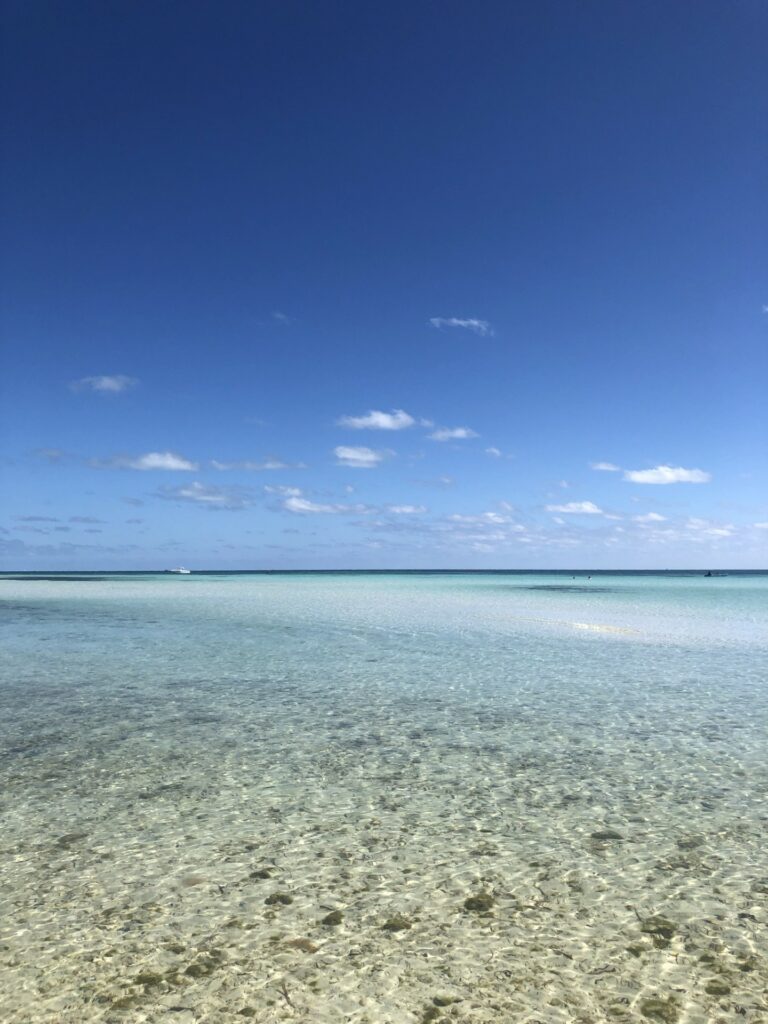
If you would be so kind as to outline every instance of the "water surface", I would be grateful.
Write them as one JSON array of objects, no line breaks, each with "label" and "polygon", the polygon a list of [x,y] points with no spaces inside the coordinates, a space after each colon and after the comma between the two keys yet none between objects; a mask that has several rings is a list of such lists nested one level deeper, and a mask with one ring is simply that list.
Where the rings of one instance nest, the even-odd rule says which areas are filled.
[{"label": "water surface", "polygon": [[768,857],[767,754],[768,575],[606,574],[294,574],[79,575],[0,578],[4,636],[0,691],[0,856],[0,1019],[17,1022],[299,1020],[336,1022],[681,1020],[767,1020]]}]

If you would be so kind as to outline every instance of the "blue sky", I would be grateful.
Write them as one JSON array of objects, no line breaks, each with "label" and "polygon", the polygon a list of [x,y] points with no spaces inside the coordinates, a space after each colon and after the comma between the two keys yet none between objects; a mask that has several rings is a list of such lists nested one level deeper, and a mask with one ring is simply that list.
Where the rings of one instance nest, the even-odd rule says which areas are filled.
[{"label": "blue sky", "polygon": [[5,3],[2,348],[0,567],[8,569],[215,567],[764,567],[768,562],[768,306],[766,208],[768,73],[764,57],[768,12],[763,2],[399,3],[14,3]]}]

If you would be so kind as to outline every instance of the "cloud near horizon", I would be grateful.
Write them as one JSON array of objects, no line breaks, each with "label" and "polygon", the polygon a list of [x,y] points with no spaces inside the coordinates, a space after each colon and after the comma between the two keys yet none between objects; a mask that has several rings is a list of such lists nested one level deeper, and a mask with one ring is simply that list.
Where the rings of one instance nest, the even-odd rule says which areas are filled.
[{"label": "cloud near horizon", "polygon": [[460,328],[469,330],[481,336],[493,336],[495,332],[489,321],[473,318],[445,317],[432,317],[429,321],[430,325],[438,329],[446,328]]},{"label": "cloud near horizon", "polygon": [[361,416],[342,416],[336,421],[337,425],[353,429],[370,429],[394,431],[410,428],[416,424],[416,419],[402,409],[394,409],[389,412],[377,410],[372,410]]},{"label": "cloud near horizon", "polygon": [[609,462],[594,462],[590,464],[590,468],[597,471],[612,472],[621,472],[621,467]]},{"label": "cloud near horizon", "polygon": [[138,385],[138,379],[125,375],[119,374],[117,375],[101,375],[85,377],[70,383],[70,389],[76,391],[89,391],[112,394],[118,394]]},{"label": "cloud near horizon", "polygon": [[674,467],[663,464],[653,468],[642,470],[625,470],[623,478],[625,481],[642,484],[664,485],[676,483],[708,483],[711,479],[711,473],[697,469],[686,469],[682,467]]}]

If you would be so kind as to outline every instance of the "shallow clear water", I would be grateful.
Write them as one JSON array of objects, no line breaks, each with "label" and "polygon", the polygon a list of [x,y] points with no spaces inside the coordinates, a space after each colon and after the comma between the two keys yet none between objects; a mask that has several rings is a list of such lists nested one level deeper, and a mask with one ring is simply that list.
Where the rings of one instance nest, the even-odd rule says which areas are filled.
[{"label": "shallow clear water", "polygon": [[[4,631],[0,696],[0,853],[0,1019],[11,1021],[371,1021],[768,1020],[768,740],[768,576],[461,574],[276,574],[0,579]],[[336,909],[342,922],[322,923]]]}]

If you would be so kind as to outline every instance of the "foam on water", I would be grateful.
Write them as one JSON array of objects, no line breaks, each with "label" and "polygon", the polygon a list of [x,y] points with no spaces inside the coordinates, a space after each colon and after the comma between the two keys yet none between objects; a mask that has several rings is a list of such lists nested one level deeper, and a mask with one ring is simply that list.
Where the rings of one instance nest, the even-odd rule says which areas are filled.
[{"label": "foam on water", "polygon": [[[0,920],[0,1019],[21,1022],[260,1020],[407,1022],[421,1021],[756,1020],[766,1016],[768,885],[767,733],[768,577],[735,575],[725,578],[463,574],[289,575],[0,580],[6,637],[0,694],[2,765]],[[322,923],[336,909],[342,921]]]}]

